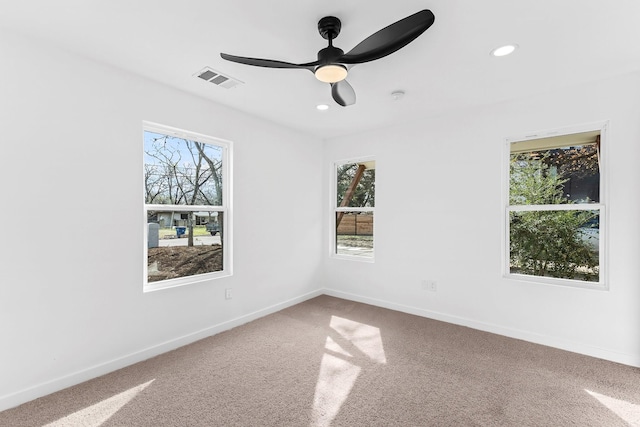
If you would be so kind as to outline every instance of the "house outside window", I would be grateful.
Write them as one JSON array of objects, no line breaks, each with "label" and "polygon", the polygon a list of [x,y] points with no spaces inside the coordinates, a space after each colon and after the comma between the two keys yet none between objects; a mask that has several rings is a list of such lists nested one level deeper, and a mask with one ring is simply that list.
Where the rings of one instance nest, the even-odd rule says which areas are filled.
[{"label": "house outside window", "polygon": [[151,123],[144,123],[143,139],[144,153],[144,185],[145,249],[144,290],[149,291],[178,286],[231,275],[230,192],[230,142],[207,136]]},{"label": "house outside window", "polygon": [[369,261],[373,261],[374,255],[374,220],[375,198],[375,159],[361,159],[360,160],[341,162],[334,165],[333,198],[334,223],[332,245],[332,253],[334,257]]},{"label": "house outside window", "polygon": [[532,137],[508,141],[508,169],[506,221],[506,277],[547,283],[594,288],[605,288],[606,255],[605,251],[606,223],[605,194],[603,182],[603,148],[606,143],[606,123],[597,126],[552,136]]}]

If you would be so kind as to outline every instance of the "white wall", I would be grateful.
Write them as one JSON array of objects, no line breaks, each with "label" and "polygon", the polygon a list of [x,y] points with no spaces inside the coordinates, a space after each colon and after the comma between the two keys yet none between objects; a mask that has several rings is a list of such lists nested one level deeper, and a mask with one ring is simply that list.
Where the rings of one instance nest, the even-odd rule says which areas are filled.
[{"label": "white wall", "polygon": [[[375,304],[625,363],[640,367],[640,220],[640,167],[640,74],[636,73],[522,100],[444,115],[370,133],[334,139],[325,144],[325,228],[331,225],[329,174],[331,162],[341,159],[373,155],[376,159],[375,262],[370,264],[328,258],[329,233],[325,233],[325,285],[331,294]],[[609,243],[609,292],[519,282],[503,278],[501,268],[503,228],[502,170],[505,138],[603,120],[610,120],[608,158],[610,236]],[[421,279],[437,280],[437,292],[421,291]]]},{"label": "white wall", "polygon": [[[0,110],[2,161],[0,168],[2,243],[0,262],[0,410],[212,333],[317,294],[320,287],[322,208],[321,190],[322,142],[314,139],[138,77],[5,32],[0,39]],[[142,294],[143,247],[142,120],[150,121],[230,140],[234,142],[234,276],[195,285]],[[233,288],[233,300],[224,300],[224,288]]]},{"label": "white wall", "polygon": [[[218,331],[319,293],[324,286],[333,294],[640,366],[639,214],[640,150],[640,75],[633,74],[520,101],[449,114],[375,132],[322,142],[135,76],[4,32],[0,38],[0,127],[2,134],[0,177],[3,254],[0,258],[0,410]],[[609,173],[610,187],[610,291],[598,291],[515,282],[501,277],[502,200],[500,195],[504,137],[610,119]],[[143,236],[141,167],[143,119],[234,141],[234,276],[192,286],[142,294]],[[372,264],[329,259],[329,171],[332,160],[372,155],[377,156],[376,261]],[[420,290],[421,279],[438,280],[435,294]],[[224,288],[233,288],[234,299],[224,300]]]}]

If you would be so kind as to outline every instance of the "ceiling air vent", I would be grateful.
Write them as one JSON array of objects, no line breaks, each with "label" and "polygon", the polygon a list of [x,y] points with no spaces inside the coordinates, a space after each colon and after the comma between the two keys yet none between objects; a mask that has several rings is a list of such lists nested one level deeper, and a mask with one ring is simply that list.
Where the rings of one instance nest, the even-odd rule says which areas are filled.
[{"label": "ceiling air vent", "polygon": [[197,73],[194,76],[211,83],[224,88],[229,89],[241,84],[243,84],[243,82],[221,73],[208,67],[205,67]]}]

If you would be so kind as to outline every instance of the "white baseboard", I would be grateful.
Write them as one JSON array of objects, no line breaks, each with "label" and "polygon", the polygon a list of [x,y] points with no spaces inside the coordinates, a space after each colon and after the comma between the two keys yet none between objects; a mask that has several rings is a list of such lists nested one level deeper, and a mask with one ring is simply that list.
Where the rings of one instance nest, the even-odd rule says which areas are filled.
[{"label": "white baseboard", "polygon": [[324,294],[339,298],[372,305],[445,322],[521,340],[556,348],[636,367],[640,367],[640,359],[637,355],[622,353],[571,341],[564,339],[506,327],[442,313],[364,296],[353,294],[331,289],[324,289]]},{"label": "white baseboard", "polygon": [[320,289],[259,310],[206,328],[183,336],[160,343],[155,345],[91,367],[6,395],[0,397],[0,411],[6,410],[35,399],[134,364],[194,342],[233,328],[318,296],[324,294]]},{"label": "white baseboard", "polygon": [[8,409],[29,401],[97,377],[139,362],[252,321],[323,294],[335,297],[376,306],[471,328],[586,355],[640,368],[640,358],[636,355],[621,353],[553,337],[482,322],[392,302],[330,289],[320,289],[209,327],[120,357],[7,395],[0,396],[0,411]]}]

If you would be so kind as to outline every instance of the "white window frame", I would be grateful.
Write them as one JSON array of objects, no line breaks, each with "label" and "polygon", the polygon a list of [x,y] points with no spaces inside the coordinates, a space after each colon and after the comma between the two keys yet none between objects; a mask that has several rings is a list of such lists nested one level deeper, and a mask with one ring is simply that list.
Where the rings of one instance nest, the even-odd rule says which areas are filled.
[{"label": "white window frame", "polygon": [[[337,201],[337,170],[339,166],[352,163],[362,163],[374,161],[376,164],[376,181],[378,176],[377,171],[378,162],[374,156],[367,156],[363,157],[352,158],[335,161],[331,163],[331,173],[330,198],[331,213],[330,230],[331,234],[330,241],[330,258],[371,263],[375,263],[375,256],[376,248],[375,244],[376,236],[376,222],[375,207],[339,207]],[[373,256],[369,257],[360,256],[356,255],[338,254],[337,249],[336,217],[338,212],[371,212],[373,216]]]},{"label": "white window frame", "polygon": [[[504,278],[518,281],[601,290],[608,290],[608,222],[607,218],[608,196],[608,175],[607,154],[609,143],[609,121],[601,121],[593,123],[541,132],[515,137],[506,138],[504,153],[503,182],[503,204],[504,208],[503,221],[502,269]],[[600,198],[599,203],[582,204],[544,205],[509,205],[509,199],[510,161],[511,145],[517,142],[582,133],[593,131],[600,131]],[[511,273],[510,268],[510,223],[509,218],[511,212],[540,211],[558,211],[561,210],[598,210],[600,215],[599,222],[599,281],[595,282]]]},{"label": "white window frame", "polygon": [[[144,194],[142,195],[144,236],[143,243],[143,292],[148,292],[171,288],[208,281],[214,279],[232,276],[233,230],[232,203],[232,155],[233,143],[230,141],[198,133],[151,122],[144,121],[142,135],[144,141],[144,132],[147,131],[205,143],[215,145],[222,148],[222,205],[218,206],[208,205],[182,205],[146,204]],[[223,212],[222,234],[224,232],[223,255],[223,269],[219,271],[152,282],[148,283],[148,237],[147,214],[148,210],[165,210],[169,207],[176,212],[209,211]],[[142,169],[142,187],[144,190],[144,163]]]}]

